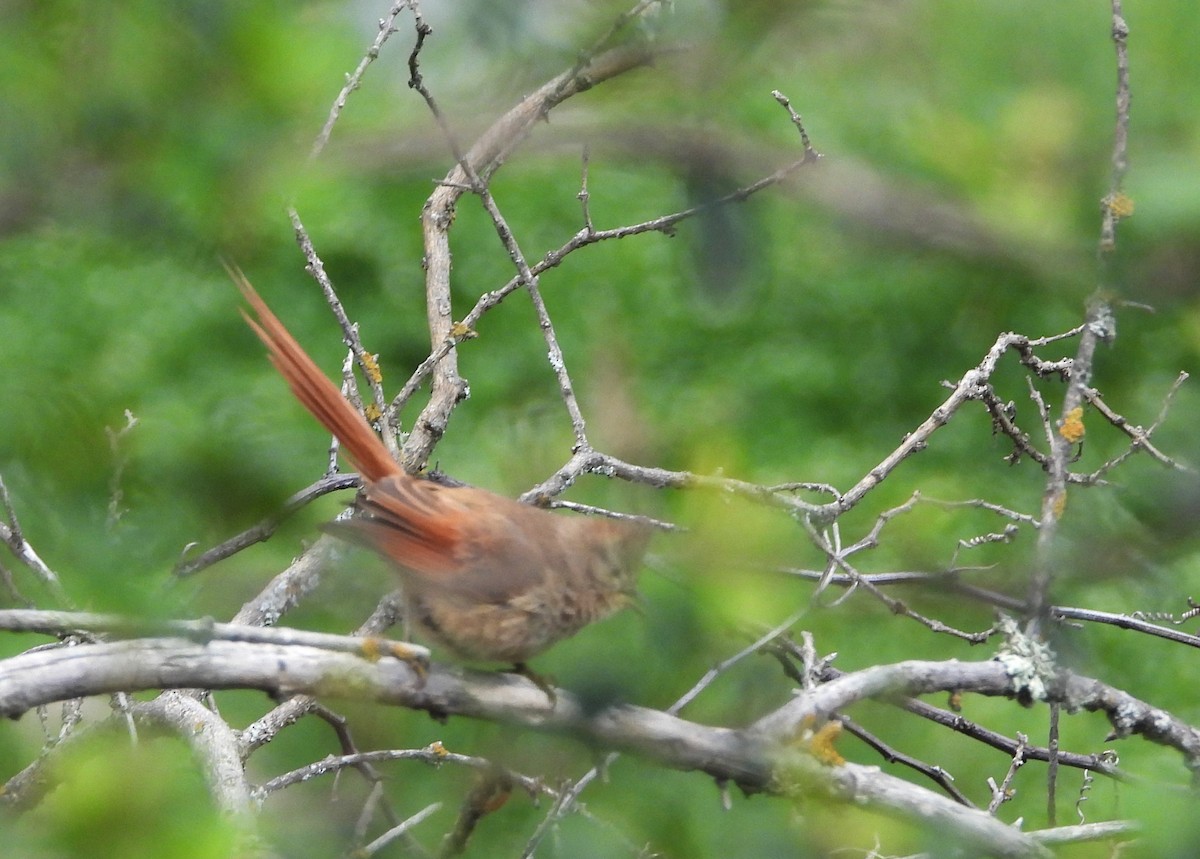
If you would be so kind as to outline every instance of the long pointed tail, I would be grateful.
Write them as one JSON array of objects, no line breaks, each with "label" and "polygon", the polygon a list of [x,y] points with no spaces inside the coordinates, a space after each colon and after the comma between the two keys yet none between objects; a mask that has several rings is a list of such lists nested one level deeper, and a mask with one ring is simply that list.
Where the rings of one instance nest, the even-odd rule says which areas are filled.
[{"label": "long pointed tail", "polygon": [[253,310],[254,318],[243,310],[241,315],[268,348],[271,361],[287,381],[295,396],[316,419],[340,441],[346,457],[367,482],[374,482],[390,475],[404,474],[403,469],[392,459],[383,443],[330,379],[323,373],[269,308],[240,270],[227,266],[228,271]]}]

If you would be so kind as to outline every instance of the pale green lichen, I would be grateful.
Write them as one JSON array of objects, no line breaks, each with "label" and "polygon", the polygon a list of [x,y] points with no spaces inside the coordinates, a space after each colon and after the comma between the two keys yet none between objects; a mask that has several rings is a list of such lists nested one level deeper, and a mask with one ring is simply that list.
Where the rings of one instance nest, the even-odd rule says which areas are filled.
[{"label": "pale green lichen", "polygon": [[1013,618],[1002,615],[997,624],[999,631],[1005,635],[1005,641],[994,658],[1001,664],[1012,681],[1018,698],[1023,701],[1041,701],[1047,698],[1047,681],[1055,676],[1056,670],[1055,653],[1049,645],[1024,633]]}]

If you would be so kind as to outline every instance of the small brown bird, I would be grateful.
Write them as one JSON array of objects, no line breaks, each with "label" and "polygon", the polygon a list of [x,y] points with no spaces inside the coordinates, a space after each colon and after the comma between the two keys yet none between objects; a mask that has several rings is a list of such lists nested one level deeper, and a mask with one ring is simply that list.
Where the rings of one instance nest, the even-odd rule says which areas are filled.
[{"label": "small brown bird", "polygon": [[372,549],[394,565],[402,580],[410,623],[463,659],[512,663],[523,671],[525,661],[559,641],[632,602],[640,563],[652,531],[643,523],[595,517],[567,516],[532,507],[479,488],[445,485],[409,475],[397,464],[363,417],[313,362],[239,271],[230,271],[257,318],[242,314],[268,348],[271,359],[302,404],[341,442],[342,450],[364,481],[354,503],[354,517],[325,526],[335,535]]}]

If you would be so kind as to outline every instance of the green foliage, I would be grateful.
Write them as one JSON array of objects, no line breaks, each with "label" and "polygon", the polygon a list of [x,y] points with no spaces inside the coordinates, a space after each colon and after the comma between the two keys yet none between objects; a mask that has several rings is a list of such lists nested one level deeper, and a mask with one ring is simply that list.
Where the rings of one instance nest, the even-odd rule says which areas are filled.
[{"label": "green foliage", "polygon": [[[1107,4],[674,3],[663,37],[690,47],[572,100],[510,158],[492,188],[530,260],[563,243],[580,228],[580,151],[590,145],[590,213],[600,229],[652,218],[745,185],[800,156],[796,134],[769,91],[789,94],[826,161],[745,202],[684,223],[673,237],[650,233],[581,250],[541,280],[596,446],[639,463],[774,483],[805,480],[848,488],[917,426],[1006,329],[1042,336],[1075,326],[1097,277],[1093,259],[1111,149],[1113,64]],[[235,260],[331,374],[342,360],[338,333],[296,250],[284,206],[294,202],[392,391],[426,354],[419,208],[454,160],[430,113],[407,85],[408,19],[350,100],[321,159],[305,163],[331,102],[369,43],[387,4],[220,2],[89,4],[61,1],[0,7],[0,450],[0,469],[27,534],[79,606],[160,616],[232,615],[339,507],[329,499],[292,518],[272,541],[181,585],[169,573],[187,544],[209,547],[256,522],[324,470],[326,441],[294,404],[243,324],[219,259]],[[822,565],[794,524],[773,512],[713,494],[653,492],[590,480],[572,498],[659,514],[691,529],[657,541],[642,614],[623,614],[550,652],[538,667],[590,701],[668,705],[710,667],[804,603],[812,589],[768,570]],[[1099,357],[1095,385],[1133,424],[1151,424],[1177,371],[1194,369],[1200,348],[1200,196],[1194,193],[1200,141],[1200,18],[1188,0],[1150,0],[1129,9],[1135,95],[1129,190],[1138,210],[1122,228],[1114,278],[1122,296],[1160,311],[1121,310],[1118,342]],[[562,824],[557,855],[612,855],[645,844],[667,856],[815,855],[882,837],[886,852],[925,849],[921,834],[863,813],[736,797],[734,814],[695,813],[718,803],[706,780],[625,759],[587,803],[613,830],[577,816]],[[64,758],[60,790],[14,825],[12,855],[226,856],[232,838],[180,744],[162,739],[135,747],[110,737]],[[1072,492],[1058,602],[1113,610],[1177,611],[1200,580],[1193,485],[1138,457],[1115,475],[1120,487]],[[518,293],[483,319],[459,358],[472,387],[434,458],[457,478],[516,495],[569,457],[570,431],[528,302]],[[622,4],[473,3],[424,5],[434,29],[420,67],[462,144],[602,34]],[[1044,475],[1028,461],[1011,467],[981,408],[967,408],[840,525],[850,541],[915,489],[946,501],[978,497],[1035,512]],[[554,779],[576,777],[593,758],[570,741],[346,703],[361,747],[418,747],[435,740]],[[983,658],[984,652],[904,620],[860,594],[837,610],[814,609],[802,624],[843,669],[908,658]],[[1196,721],[1188,652],[1091,627],[1062,644],[1073,665]],[[865,571],[943,569],[960,541],[1004,526],[987,512],[921,507],[889,524]],[[361,804],[332,804],[329,778],[267,800],[263,821],[286,855],[331,855],[344,847]],[[986,776],[1002,779],[1008,758],[880,706],[861,715],[895,747],[953,767],[965,794],[986,805]],[[514,272],[479,205],[463,199],[453,234],[456,317]],[[685,715],[713,723],[741,725],[777,702],[777,666],[763,655],[718,681]],[[344,631],[356,625],[388,582],[380,569],[353,570],[287,623]],[[1169,789],[1097,782],[1087,812],[1145,818],[1162,855],[1178,830]],[[448,830],[468,774],[389,764],[389,794],[409,812],[445,800],[431,831]],[[1013,543],[965,552],[959,563],[991,566],[971,581],[1021,596],[1036,535],[1025,528]],[[514,855],[545,812],[521,796],[482,823],[476,855]],[[331,732],[307,722],[253,758],[261,780],[337,749]],[[1156,441],[1173,456],[1195,462],[1197,396],[1185,385]],[[1043,743],[1045,714],[972,698],[965,715],[1008,734],[1023,729]],[[1180,760],[1134,739],[1121,745],[1123,761],[1170,785],[1185,781]],[[914,607],[974,631],[991,617],[943,593],[906,592]],[[1006,818],[1044,824],[1044,769],[1028,765]],[[1094,468],[1128,443],[1093,417],[1078,469]],[[1029,428],[1036,425],[1024,378],[1010,356],[995,382]],[[1093,753],[1108,745],[1100,718],[1070,718],[1063,747]],[[37,755],[40,736],[0,737],[5,778]],[[221,697],[245,724],[263,710],[260,696]],[[50,598],[18,567],[17,586],[41,605]],[[843,739],[847,758],[876,765],[876,753]],[[1072,771],[1059,804],[1070,808],[1080,775]],[[1052,409],[1062,390],[1042,384]]]},{"label": "green foliage", "polygon": [[237,837],[230,821],[214,809],[212,798],[187,749],[173,741],[142,740],[132,745],[127,736],[114,743],[111,735],[102,741],[96,738],[63,757],[50,778],[60,784],[45,800],[18,820],[6,823],[6,851],[10,856],[35,857],[73,856],[106,857],[184,857],[200,859],[232,856]]}]

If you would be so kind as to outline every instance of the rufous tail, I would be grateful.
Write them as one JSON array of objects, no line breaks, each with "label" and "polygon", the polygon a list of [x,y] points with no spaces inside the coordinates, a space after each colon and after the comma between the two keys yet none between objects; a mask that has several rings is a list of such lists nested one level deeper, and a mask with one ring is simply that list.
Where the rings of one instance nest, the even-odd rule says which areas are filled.
[{"label": "rufous tail", "polygon": [[269,350],[270,359],[286,380],[295,396],[316,419],[341,442],[343,452],[352,465],[367,482],[374,482],[391,475],[404,473],[402,468],[393,460],[383,443],[360,414],[307,354],[258,294],[240,270],[227,266],[228,271],[253,310],[254,317],[242,310],[243,317]]}]

